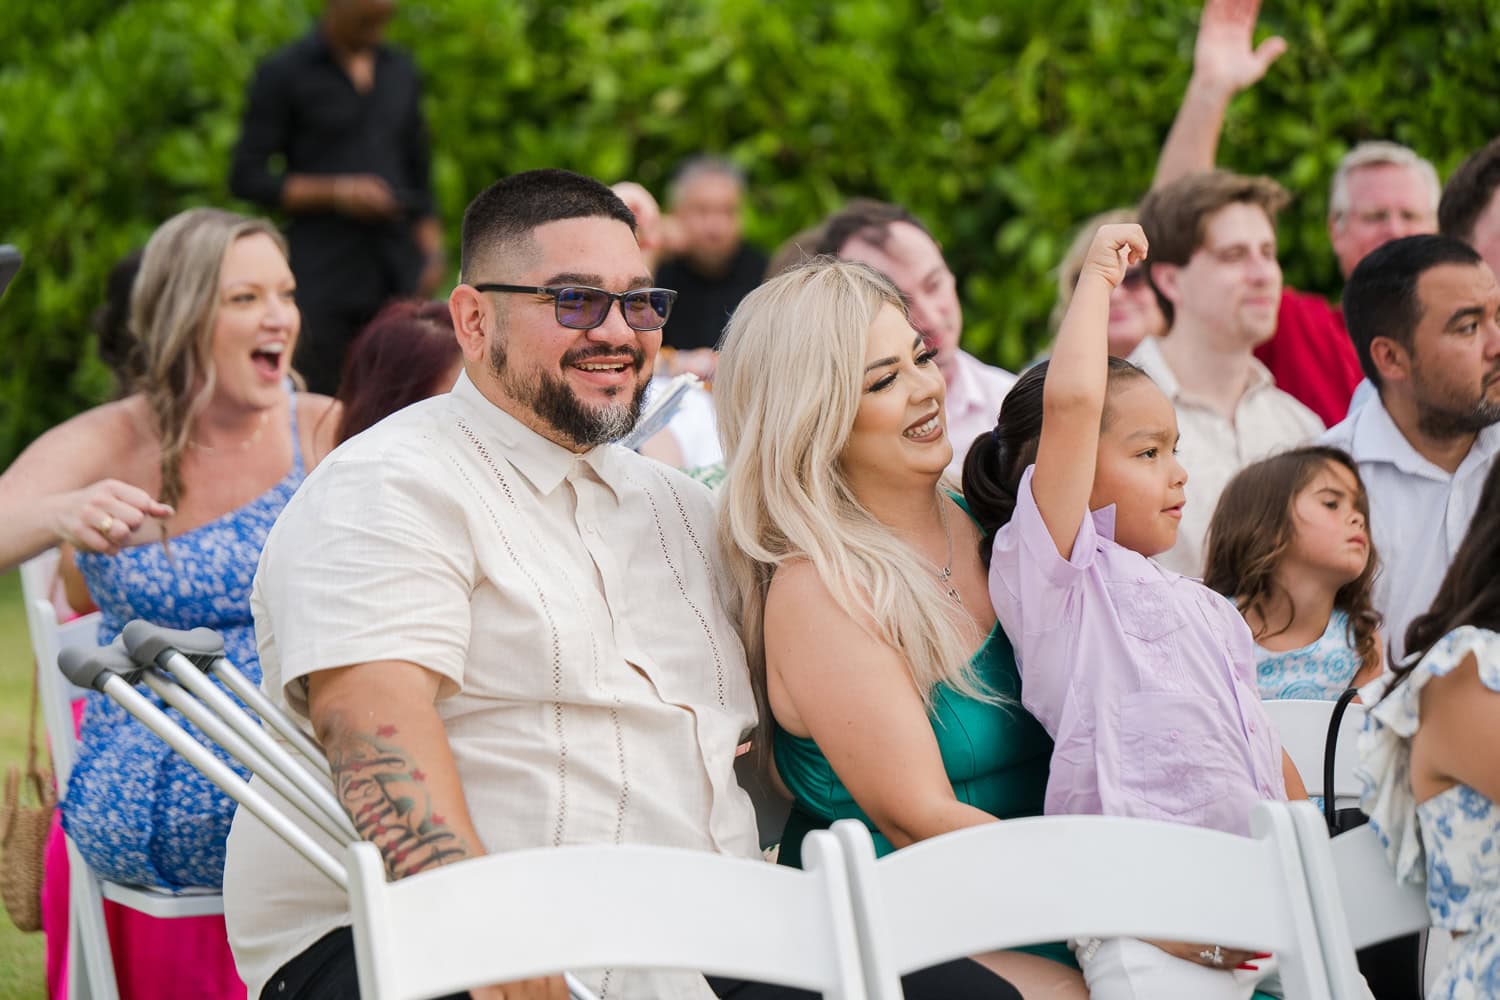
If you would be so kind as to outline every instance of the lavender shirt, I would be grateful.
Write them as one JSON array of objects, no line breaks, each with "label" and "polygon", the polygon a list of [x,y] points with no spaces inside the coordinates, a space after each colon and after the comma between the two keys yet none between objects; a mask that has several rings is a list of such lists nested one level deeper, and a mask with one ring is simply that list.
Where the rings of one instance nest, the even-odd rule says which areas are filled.
[{"label": "lavender shirt", "polygon": [[1257,693],[1252,635],[1232,604],[1197,581],[1177,575],[1113,541],[1114,507],[1103,508],[1082,519],[1070,559],[1061,558],[1036,506],[1031,487],[1034,465],[1022,475],[1014,517],[994,538],[989,589],[999,620],[1014,645],[1022,680],[1022,702],[1056,741],[1044,808],[1047,814],[1106,814],[1165,820],[1248,835],[1251,804],[1260,799],[1285,799],[1280,742]]}]

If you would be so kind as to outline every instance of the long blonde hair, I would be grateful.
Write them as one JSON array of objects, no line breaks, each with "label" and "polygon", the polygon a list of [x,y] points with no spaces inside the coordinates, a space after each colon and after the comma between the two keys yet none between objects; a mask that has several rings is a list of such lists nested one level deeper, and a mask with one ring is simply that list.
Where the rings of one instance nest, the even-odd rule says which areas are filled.
[{"label": "long blonde hair", "polygon": [[131,295],[130,326],[142,361],[136,389],[145,397],[155,420],[160,440],[161,502],[176,506],[184,494],[180,463],[191,439],[193,422],[212,396],[217,378],[212,356],[213,331],[217,314],[222,263],[228,248],[239,238],[256,234],[267,234],[287,256],[287,242],[270,222],[212,208],[195,208],[180,213],[159,226],[147,243]]},{"label": "long blonde hair", "polygon": [[720,497],[719,539],[739,596],[744,640],[761,719],[758,743],[764,747],[770,724],[763,629],[766,594],[777,567],[790,560],[808,559],[832,597],[879,640],[902,653],[916,687],[929,707],[933,687],[944,682],[973,697],[1001,701],[983,686],[970,667],[971,643],[966,640],[954,604],[934,582],[931,565],[863,506],[853,492],[840,462],[861,400],[867,333],[883,306],[906,310],[900,292],[884,277],[866,265],[820,257],[767,281],[739,303],[726,329],[714,384],[714,398],[728,473]]}]

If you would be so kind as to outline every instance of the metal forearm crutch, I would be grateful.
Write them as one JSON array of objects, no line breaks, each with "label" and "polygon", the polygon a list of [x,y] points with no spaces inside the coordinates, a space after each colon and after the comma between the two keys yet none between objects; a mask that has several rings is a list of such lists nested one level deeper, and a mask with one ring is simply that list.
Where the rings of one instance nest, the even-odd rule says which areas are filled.
[{"label": "metal forearm crutch", "polygon": [[134,688],[144,672],[121,648],[111,646],[92,649],[73,647],[65,649],[59,654],[59,667],[76,686],[94,688],[110,698],[139,720],[229,796],[266,824],[335,884],[348,891],[347,871],[330,853],[289,820],[274,804],[184,731],[181,727]]},{"label": "metal forearm crutch", "polygon": [[[141,680],[247,767],[269,784],[333,838],[347,844],[361,839],[346,811],[331,790],[316,779],[204,675],[213,674],[251,706],[265,723],[282,735],[312,764],[331,778],[331,769],[320,747],[224,657],[222,636],[210,629],[172,630],[138,620],[126,624],[120,639],[132,674],[116,677],[126,692],[150,709],[186,743],[232,779],[238,790],[260,799],[263,808],[257,808],[234,790],[223,785],[198,759],[151,725],[169,744],[347,891],[347,871],[281,812],[128,685]],[[572,1000],[597,1000],[594,994],[571,973],[563,973]],[[298,838],[322,854],[339,874],[335,877],[299,845]]]},{"label": "metal forearm crutch", "polygon": [[[144,682],[255,774],[259,776],[333,838],[344,844],[360,839],[353,823],[330,788],[319,781],[205,676],[200,664],[226,664],[221,637],[211,629],[197,629],[187,632],[166,629],[138,620],[126,624],[121,637],[128,655],[143,672]],[[267,700],[267,707],[292,730],[301,731]],[[319,760],[324,756],[308,741]],[[224,676],[222,666],[215,671]]]}]

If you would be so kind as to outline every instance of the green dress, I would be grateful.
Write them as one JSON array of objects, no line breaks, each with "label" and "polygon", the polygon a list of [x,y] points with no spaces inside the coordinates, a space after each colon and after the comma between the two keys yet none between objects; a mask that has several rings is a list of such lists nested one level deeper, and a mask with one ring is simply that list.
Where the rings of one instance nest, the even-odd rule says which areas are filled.
[{"label": "green dress", "polygon": [[[972,661],[977,676],[989,689],[1012,700],[1002,706],[972,699],[943,684],[933,691],[931,718],[944,766],[957,799],[1002,819],[1041,816],[1053,744],[1041,725],[1020,706],[1020,681],[1011,643],[997,624]],[[809,831],[828,827],[836,819],[851,818],[861,821],[871,831],[878,857],[892,852],[894,847],[856,803],[815,743],[776,727],[773,738],[773,754],[778,773],[795,798],[778,854],[779,863],[801,867],[800,844]],[[1019,949],[1076,967],[1070,950],[1061,942]]]}]

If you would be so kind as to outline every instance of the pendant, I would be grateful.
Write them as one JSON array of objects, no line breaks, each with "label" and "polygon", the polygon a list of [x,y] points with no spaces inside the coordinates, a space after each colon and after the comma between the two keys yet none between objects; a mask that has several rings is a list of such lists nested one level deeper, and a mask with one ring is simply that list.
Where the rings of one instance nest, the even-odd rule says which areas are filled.
[{"label": "pendant", "polygon": [[945,566],[937,575],[940,584],[944,585],[949,598],[958,604],[962,604],[962,600],[956,589],[951,583],[951,567]]}]

